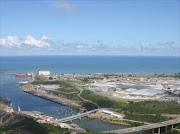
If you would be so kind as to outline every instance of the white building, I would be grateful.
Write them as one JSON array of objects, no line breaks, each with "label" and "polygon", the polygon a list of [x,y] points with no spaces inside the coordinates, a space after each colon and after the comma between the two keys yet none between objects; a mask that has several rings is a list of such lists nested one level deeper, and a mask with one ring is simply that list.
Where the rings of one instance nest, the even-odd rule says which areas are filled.
[{"label": "white building", "polygon": [[144,82],[144,78],[139,78],[140,83],[141,82]]},{"label": "white building", "polygon": [[43,75],[47,76],[50,75],[50,71],[38,71],[38,75]]}]

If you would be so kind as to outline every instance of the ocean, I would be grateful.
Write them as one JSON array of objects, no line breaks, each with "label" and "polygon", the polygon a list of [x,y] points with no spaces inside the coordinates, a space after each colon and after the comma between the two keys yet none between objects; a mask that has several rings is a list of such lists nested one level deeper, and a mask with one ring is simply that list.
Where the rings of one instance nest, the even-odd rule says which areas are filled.
[{"label": "ocean", "polygon": [[174,57],[142,56],[0,56],[0,72],[27,73],[32,72],[36,73],[38,68],[41,70],[48,70],[52,73],[62,74],[63,73],[79,73],[83,74],[98,73],[128,73],[151,74],[167,74],[180,73],[180,57]]},{"label": "ocean", "polygon": [[[42,70],[48,70],[52,73],[81,73],[85,74],[96,73],[143,73],[155,74],[155,73],[159,74],[166,73],[164,74],[180,73],[180,57],[142,57],[134,56],[136,57],[126,56],[23,56],[12,57],[10,56],[0,56],[0,71],[2,72],[23,73],[27,73],[32,72],[36,73],[38,68]],[[32,110],[37,110],[41,112],[45,113],[45,115],[51,116],[59,119],[68,116],[64,113],[58,114],[57,110],[63,109],[66,111],[75,111],[72,113],[77,114],[78,111],[72,108],[67,107],[60,104],[55,103],[24,92],[19,88],[18,83],[20,81],[25,81],[31,78],[24,78],[16,77],[9,75],[0,75],[0,96],[2,96],[10,98],[12,102],[11,103],[15,111],[17,111],[17,107],[20,106],[21,110],[25,111]],[[109,124],[98,119],[90,119],[84,118],[80,121],[76,120],[72,122],[79,125],[80,127],[88,129],[92,131],[98,131],[98,132],[124,128],[126,126]],[[143,132],[143,134],[148,134],[148,132]],[[70,116],[70,113],[67,115]]]}]

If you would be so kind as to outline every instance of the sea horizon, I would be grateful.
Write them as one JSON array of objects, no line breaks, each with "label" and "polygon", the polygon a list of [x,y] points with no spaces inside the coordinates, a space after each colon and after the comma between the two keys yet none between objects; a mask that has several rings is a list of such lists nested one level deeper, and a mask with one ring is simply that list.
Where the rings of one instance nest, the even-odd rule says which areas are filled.
[{"label": "sea horizon", "polygon": [[50,57],[53,56],[93,56],[91,57],[98,56],[107,56],[122,57],[176,57],[180,59],[180,56],[176,55],[166,55],[168,56],[162,55],[0,55],[0,57],[37,57],[50,56]]},{"label": "sea horizon", "polygon": [[29,73],[31,72],[36,73],[38,68],[39,69],[44,70],[48,70],[52,73],[70,74],[74,73],[79,74],[92,74],[99,73],[110,74],[114,73],[118,74],[169,74],[180,73],[179,67],[180,65],[180,58],[175,56],[127,56],[103,55],[99,56],[93,55],[58,55],[48,56],[50,55],[38,56],[32,55],[34,56],[0,56],[0,62],[1,66],[0,69],[1,72],[24,73]]}]

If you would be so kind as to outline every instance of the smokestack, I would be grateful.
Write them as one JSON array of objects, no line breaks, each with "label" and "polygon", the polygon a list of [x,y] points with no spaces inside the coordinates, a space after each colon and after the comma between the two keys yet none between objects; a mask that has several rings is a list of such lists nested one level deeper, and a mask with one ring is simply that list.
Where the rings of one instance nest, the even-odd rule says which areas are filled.
[{"label": "smokestack", "polygon": [[40,69],[37,70],[37,75],[39,75],[39,73]]}]

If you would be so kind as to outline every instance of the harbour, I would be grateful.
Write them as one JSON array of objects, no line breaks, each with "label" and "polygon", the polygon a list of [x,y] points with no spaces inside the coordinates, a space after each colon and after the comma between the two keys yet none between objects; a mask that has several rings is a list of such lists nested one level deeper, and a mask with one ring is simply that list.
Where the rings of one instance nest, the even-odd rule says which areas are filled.
[{"label": "harbour", "polygon": [[132,0],[94,1],[89,0],[79,1],[65,0],[39,1],[34,3],[34,1],[15,0],[2,0],[0,7],[1,36],[0,37],[0,134],[111,134],[180,134],[180,54],[179,29],[180,25],[179,20],[180,0],[174,0],[136,1]]},{"label": "harbour", "polygon": [[[1,87],[0,93],[2,96],[10,98],[12,102],[11,103],[13,107],[14,111],[18,111],[18,106],[20,106],[22,112],[23,111],[37,111],[41,112],[45,114],[45,116],[53,117],[55,119],[61,119],[69,116],[76,115],[77,115],[78,111],[76,109],[62,105],[62,104],[55,103],[45,99],[32,95],[28,93],[23,92],[22,89],[19,88],[18,83],[20,81],[25,81],[30,80],[30,78],[14,77],[13,77],[10,75],[0,75],[1,79],[3,79],[3,81],[1,81]],[[119,125],[115,125],[107,123],[104,122],[98,119],[92,119],[85,117],[84,117],[80,119],[82,120],[76,119],[78,120],[73,120],[72,123],[79,125],[79,127],[86,129],[90,129],[91,131],[95,131],[100,132],[106,130],[106,131],[110,130],[115,129],[125,128],[125,126]],[[58,114],[58,111],[62,112],[60,113],[62,114]],[[72,113],[67,111],[73,111]],[[106,129],[104,129],[104,126],[106,126]],[[102,125],[97,125],[97,124],[101,124]],[[11,82],[10,83],[10,84],[7,83]]]}]

